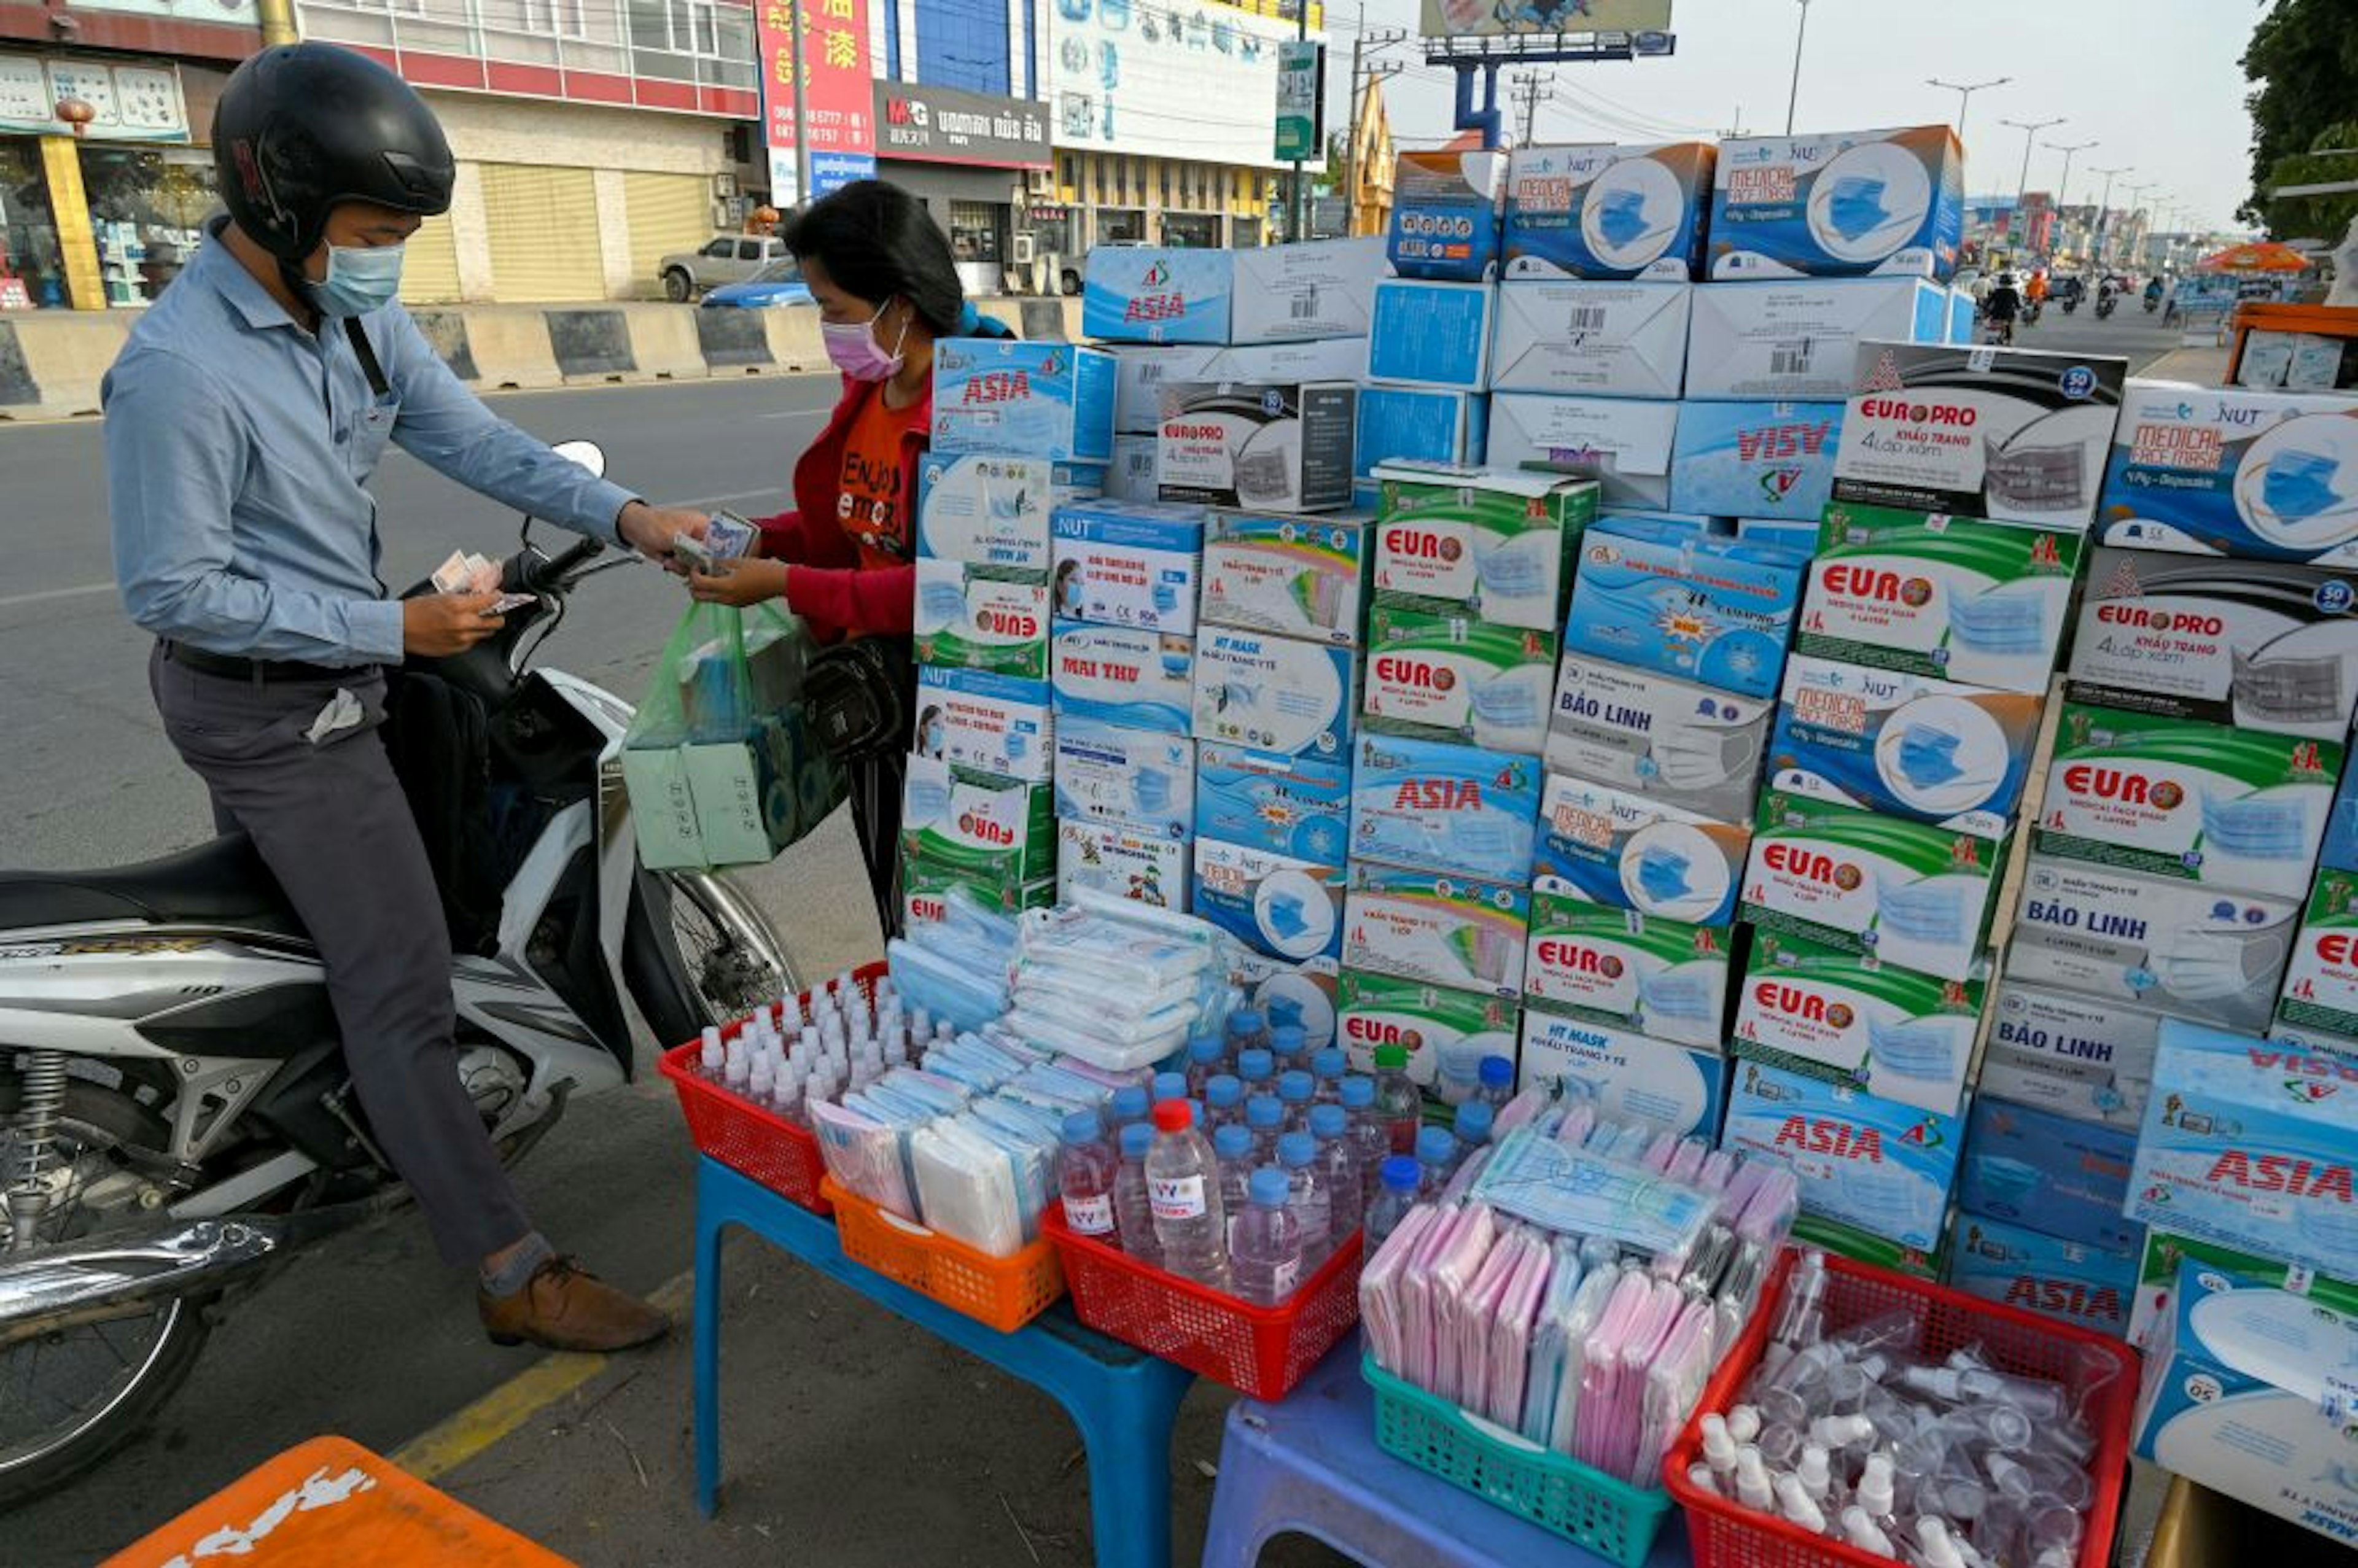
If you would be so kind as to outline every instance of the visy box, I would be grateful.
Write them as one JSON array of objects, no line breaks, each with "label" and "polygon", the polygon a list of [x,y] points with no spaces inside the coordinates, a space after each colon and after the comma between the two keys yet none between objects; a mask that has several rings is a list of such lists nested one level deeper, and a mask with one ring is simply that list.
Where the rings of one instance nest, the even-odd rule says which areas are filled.
[{"label": "visy box", "polygon": [[1947,280],[1955,269],[1963,223],[1963,147],[1954,130],[1943,124],[1801,136],[1733,138],[1719,144],[1710,218],[1710,276],[1714,280],[1888,274]]},{"label": "visy box", "polygon": [[935,344],[932,450],[938,454],[978,452],[1102,464],[1109,460],[1112,448],[1115,370],[1110,354],[1062,342],[994,339],[945,339]]},{"label": "visy box", "polygon": [[1704,220],[1710,201],[1714,147],[1709,143],[1693,142],[1645,146],[1601,145],[1546,146],[1517,148],[1510,155],[1505,226],[1506,277],[1688,281],[1703,274]]},{"label": "visy box", "polygon": [[[1817,526],[1830,495],[1844,406],[1841,403],[1686,403],[1681,410],[1669,483],[1672,509],[1695,514],[1735,515],[1758,523],[1779,519],[1807,521],[1811,538],[1801,547],[1805,555],[1814,549]],[[1746,543],[1774,543],[1740,534]]]},{"label": "visy box", "polygon": [[1380,521],[1376,531],[1375,585],[1379,591],[1444,600],[1466,606],[1486,622],[1552,633],[1559,630],[1580,536],[1596,515],[1596,487],[1593,482],[1544,474],[1433,464],[1390,463],[1374,470],[1382,490]]},{"label": "visy box", "polygon": [[1370,730],[1466,743],[1487,750],[1538,755],[1544,750],[1551,681],[1557,659],[1554,633],[1475,621],[1453,606],[1406,602],[1378,605],[1369,617],[1365,710]]},{"label": "visy box", "polygon": [[1339,509],[1351,504],[1357,390],[1352,383],[1293,384],[1189,384],[1166,388],[1158,454],[1159,491],[1163,501],[1295,512]]},{"label": "visy box", "polygon": [[1802,557],[1774,547],[1703,537],[1650,519],[1608,517],[1591,526],[1584,536],[1564,636],[1565,649],[1762,699],[1776,696],[1807,563]]}]

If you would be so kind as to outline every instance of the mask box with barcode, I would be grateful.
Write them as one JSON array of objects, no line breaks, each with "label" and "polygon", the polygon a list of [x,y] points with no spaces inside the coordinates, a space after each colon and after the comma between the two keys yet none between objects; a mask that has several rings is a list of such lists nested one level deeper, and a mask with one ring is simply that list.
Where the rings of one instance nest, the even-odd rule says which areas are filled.
[{"label": "mask box with barcode", "polygon": [[945,339],[936,344],[933,378],[932,450],[936,453],[984,452],[1104,465],[1111,456],[1116,368],[1109,353],[1057,341],[992,339]]},{"label": "mask box with barcode", "polygon": [[1363,335],[1357,338],[1321,338],[1292,342],[1228,346],[1199,343],[1113,344],[1107,348],[1116,363],[1116,429],[1123,435],[1159,434],[1165,389],[1193,383],[1292,384],[1356,379],[1364,371],[1368,350]]},{"label": "mask box with barcode", "polygon": [[1385,242],[1379,235],[1244,248],[1233,252],[1234,286],[1229,341],[1237,346],[1312,340],[1365,338],[1370,332],[1373,289],[1385,270]]},{"label": "mask box with barcode", "polygon": [[1663,509],[1670,505],[1670,479],[1677,425],[1683,405],[1672,401],[1501,392],[1492,396],[1487,461],[1496,470],[1540,469],[1598,481],[1600,506],[1606,509]]},{"label": "mask box with barcode", "polygon": [[1695,291],[1687,348],[1686,396],[1695,400],[1799,401],[1842,399],[1851,393],[1858,344],[1866,341],[1938,344],[1950,340],[1949,290],[1923,280],[1908,278],[1796,279],[1769,282],[1716,284]]},{"label": "mask box with barcode", "polygon": [[1490,385],[1496,391],[1672,399],[1680,395],[1685,365],[1693,286],[1685,283],[1531,280],[1505,282],[1498,289]]}]

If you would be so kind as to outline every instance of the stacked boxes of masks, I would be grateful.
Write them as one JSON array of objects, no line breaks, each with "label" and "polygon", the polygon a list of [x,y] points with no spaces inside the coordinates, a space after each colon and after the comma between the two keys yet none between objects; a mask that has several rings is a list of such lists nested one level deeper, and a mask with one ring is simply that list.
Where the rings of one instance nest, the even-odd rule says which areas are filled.
[{"label": "stacked boxes of masks", "polygon": [[1394,209],[1386,247],[1391,275],[1378,285],[1359,410],[1357,470],[1363,507],[1376,503],[1374,470],[1383,463],[1404,460],[1479,465],[1487,453],[1493,342],[1499,309],[1498,277],[1508,168],[1504,151],[1478,150],[1403,153],[1398,160]]}]

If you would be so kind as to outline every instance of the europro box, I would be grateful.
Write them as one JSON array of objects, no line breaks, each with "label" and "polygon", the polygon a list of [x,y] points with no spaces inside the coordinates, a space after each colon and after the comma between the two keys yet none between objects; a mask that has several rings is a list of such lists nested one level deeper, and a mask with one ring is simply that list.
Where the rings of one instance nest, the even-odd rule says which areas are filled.
[{"label": "europro box", "polygon": [[1486,882],[1469,877],[1355,860],[1350,868],[1342,960],[1345,966],[1441,986],[1484,992],[1512,1000],[1521,996],[1531,894],[1522,882]]},{"label": "europro box", "polygon": [[1608,908],[1713,931],[1722,949],[1733,942],[1738,888],[1749,853],[1750,826],[1714,821],[1642,794],[1617,789],[1551,771],[1541,800],[1533,884],[1541,892],[1560,892]]},{"label": "europro box", "polygon": [[1494,150],[1401,152],[1397,158],[1387,255],[1394,270],[1403,277],[1479,283],[1494,276],[1498,264],[1501,217],[1508,176],[1508,154]]},{"label": "europro box", "polygon": [[[1841,426],[1843,404],[1748,403],[1690,403],[1682,407],[1672,457],[1670,488],[1672,510],[1695,514],[1740,516],[1757,523],[1784,518],[1807,524],[1809,537],[1800,547],[1805,557],[1814,549],[1817,524],[1831,493],[1833,455]],[[1777,542],[1738,533],[1743,543],[1768,544]]]},{"label": "europro box", "polygon": [[1565,654],[1560,664],[1544,753],[1551,771],[1648,796],[1650,801],[1721,823],[1749,823],[1776,704],[1575,653]]},{"label": "europro box", "polygon": [[1422,739],[1362,732],[1347,772],[1351,858],[1520,883],[1528,881],[1532,865],[1535,819],[1542,788],[1541,763],[1534,757]]},{"label": "europro box", "polygon": [[1316,958],[1338,959],[1342,950],[1345,872],[1341,866],[1312,862],[1255,848],[1198,838],[1194,844],[1195,914],[1268,957],[1295,962]]},{"label": "europro box", "polygon": [[1233,284],[1229,342],[1241,345],[1367,337],[1372,327],[1372,291],[1385,270],[1385,243],[1379,236],[1309,241],[1233,250]]},{"label": "europro box", "polygon": [[1963,222],[1963,147],[1954,131],[1943,124],[1801,136],[1736,138],[1719,144],[1710,218],[1710,276],[1714,280],[1894,274],[1945,281],[1954,273]]},{"label": "europro box", "polygon": [[1561,395],[1674,398],[1680,396],[1686,357],[1692,286],[1682,282],[1615,283],[1568,280],[1509,282],[1498,288],[1490,389]]},{"label": "europro box", "polygon": [[1241,744],[1266,751],[1331,760],[1346,759],[1359,703],[1359,660],[1352,649],[1222,626],[1206,626],[1197,641],[1192,703],[1193,732],[1199,740]]},{"label": "europro box", "polygon": [[1364,710],[1368,730],[1467,743],[1487,750],[1539,755],[1545,745],[1551,684],[1557,658],[1555,633],[1476,621],[1458,606],[1408,600],[1378,604],[1369,615]]},{"label": "europro box", "polygon": [[1788,1167],[1800,1182],[1801,1207],[1909,1247],[1933,1252],[1945,1241],[1947,1211],[1963,1141],[1961,1119],[1912,1107],[1747,1059],[1739,1047],[1721,1148]]},{"label": "europro box", "polygon": [[1779,933],[1763,932],[1755,936],[1738,992],[1734,1037],[1757,1057],[1806,1075],[1830,1078],[1903,1104],[1950,1114],[1958,1113],[1970,1083],[1985,988],[1981,979],[1953,980],[1915,973],[1870,957]]},{"label": "europro box", "polygon": [[2090,552],[2090,572],[2067,672],[2067,696],[2082,702],[2334,741],[2346,737],[2358,697],[2358,578],[2348,571],[2287,562],[2242,560],[2232,562],[2147,551],[2100,548]]},{"label": "europro box", "polygon": [[1351,504],[1357,390],[1351,382],[1286,384],[1197,383],[1166,387],[1158,450],[1158,493],[1166,502],[1306,513],[1344,508]]},{"label": "europro box", "polygon": [[1063,622],[1054,625],[1051,655],[1052,702],[1060,726],[1076,719],[1093,719],[1125,727],[1180,736],[1192,735],[1193,687],[1195,639],[1180,634]]},{"label": "europro box", "polygon": [[946,868],[995,879],[1005,885],[1020,885],[1054,875],[1055,853],[1052,793],[1045,784],[1029,784],[962,768],[919,754],[907,762],[901,834],[903,853]]},{"label": "europro box", "polygon": [[1607,516],[1585,534],[1563,637],[1564,648],[1749,697],[1768,698],[1777,693],[1807,565],[1806,557],[1779,548],[1694,535],[1685,530],[1643,519]]},{"label": "europro box", "polygon": [[1053,769],[1055,729],[1049,682],[973,670],[921,665],[917,672],[915,752],[959,765],[1033,783],[1046,782]]},{"label": "europro box", "polygon": [[2125,1337],[2130,1307],[2136,1296],[2136,1254],[2056,1238],[2020,1225],[1961,1212],[1955,1222],[1946,1280],[1952,1289],[2118,1337]]},{"label": "europro box", "polygon": [[1194,827],[1197,835],[1326,865],[1343,864],[1348,848],[1353,768],[1347,757],[1328,760],[1207,741],[1198,747]]},{"label": "europro box", "polygon": [[1486,622],[1544,632],[1558,632],[1574,575],[1577,541],[1596,517],[1596,484],[1557,475],[1435,464],[1387,463],[1374,472],[1381,487],[1379,523],[1375,534],[1374,585],[1379,591],[1461,604]]},{"label": "europro box", "polygon": [[1337,1033],[1347,1051],[1353,1072],[1373,1073],[1375,1052],[1387,1045],[1400,1044],[1408,1054],[1407,1071],[1412,1080],[1430,1090],[1445,1082],[1478,1081],[1478,1065],[1485,1056],[1517,1057],[1520,1007],[1513,1000],[1478,992],[1454,989],[1389,975],[1347,968],[1342,971],[1338,1000]]},{"label": "europro box", "polygon": [[1450,464],[1478,463],[1487,440],[1488,399],[1484,395],[1455,390],[1368,384],[1359,387],[1354,477],[1364,481],[1381,465],[1400,461],[1426,461]]},{"label": "europro box", "polygon": [[1969,1212],[2034,1225],[2049,1234],[2118,1250],[2133,1251],[2143,1243],[2143,1224],[2124,1217],[2137,1137],[2127,1130],[2071,1119],[2043,1110],[2009,1104],[1984,1095],[1976,1098],[1969,1117],[1958,1194],[1960,1204]]},{"label": "europro box", "polygon": [[1079,888],[1097,889],[1153,907],[1186,914],[1189,909],[1190,849],[1187,844],[1159,834],[1117,823],[1085,820],[1060,820],[1056,825],[1058,849],[1056,891],[1059,901],[1069,901]]},{"label": "europro box", "polygon": [[1048,595],[1045,574],[973,567],[956,560],[922,557],[915,562],[914,637],[920,664],[991,672],[1033,680],[1044,679],[1048,673]]},{"label": "europro box", "polygon": [[1214,509],[1208,518],[1199,618],[1203,623],[1271,633],[1346,646],[1360,643],[1373,531],[1372,515],[1349,514],[1319,516]]},{"label": "europro box", "polygon": [[1056,618],[1186,634],[1195,630],[1205,515],[1199,507],[1104,501],[1060,504],[1050,518],[1054,536],[1051,595]]},{"label": "europro box", "polygon": [[1602,1117],[1650,1123],[1680,1135],[1715,1140],[1726,1095],[1729,1062],[1714,1050],[1691,1048],[1634,1031],[1531,1006],[1523,1012],[1521,1047],[1517,1082],[1520,1088],[1545,1082],[1585,1091]]},{"label": "europro box", "polygon": [[1233,252],[1220,249],[1099,245],[1090,250],[1084,262],[1082,332],[1094,339],[1141,343],[1225,344],[1230,341],[1235,281]]},{"label": "europro box", "polygon": [[1657,918],[1563,893],[1541,892],[1533,894],[1524,984],[1526,1000],[1585,1017],[1611,1019],[1659,1040],[1715,1051],[1724,1042],[1729,985],[1729,931]]},{"label": "europro box", "polygon": [[1667,507],[1675,432],[1682,406],[1675,402],[1498,392],[1492,396],[1487,463],[1497,469],[1537,468],[1598,481],[1600,506],[1642,509]]},{"label": "europro box", "polygon": [[1917,278],[1798,278],[1769,282],[1722,284],[1696,289],[1688,340],[1686,395],[1692,399],[1813,400],[1846,398],[1853,391],[1859,345],[1866,341],[1935,343],[1962,341],[1950,335],[1950,290]]},{"label": "europro box", "polygon": [[935,344],[932,450],[937,454],[979,452],[1103,464],[1111,459],[1115,370],[1111,355],[1062,342],[995,339],[945,339]]},{"label": "europro box", "polygon": [[1139,730],[1097,718],[1067,716],[1056,724],[1054,778],[1055,812],[1059,819],[1122,824],[1148,830],[1168,839],[1184,840],[1192,836],[1196,819],[1196,746],[1186,736]]},{"label": "europro box", "polygon": [[1521,147],[1510,153],[1504,232],[1507,278],[1647,279],[1684,283],[1703,274],[1704,218],[1710,202],[1714,148],[1705,142],[1650,146],[1572,145]]},{"label": "europro box", "polygon": [[1458,283],[1395,278],[1377,285],[1366,374],[1369,381],[1476,392],[1488,391],[1496,286],[1486,283]]},{"label": "europro box", "polygon": [[2347,395],[2206,388],[2159,382],[2131,382],[2123,399],[2095,531],[2103,543],[2137,548],[2358,568],[2358,406]]},{"label": "europro box", "polygon": [[1301,341],[1225,346],[1215,344],[1111,344],[1108,350],[1116,359],[1116,429],[1122,434],[1159,433],[1166,388],[1199,383],[1295,384],[1352,379],[1363,373],[1368,353],[1364,338],[1318,338]]},{"label": "europro box", "polygon": [[1992,1011],[1991,1029],[1979,1069],[1978,1092],[1992,1098],[2082,1121],[2133,1130],[2141,1123],[2150,1087],[2162,1015],[2148,1008],[2027,984],[2009,969]]}]

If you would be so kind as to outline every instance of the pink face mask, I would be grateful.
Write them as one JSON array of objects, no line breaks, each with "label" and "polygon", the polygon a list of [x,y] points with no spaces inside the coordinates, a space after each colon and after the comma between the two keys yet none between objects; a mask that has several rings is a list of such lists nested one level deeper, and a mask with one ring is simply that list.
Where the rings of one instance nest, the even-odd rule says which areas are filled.
[{"label": "pink face mask", "polygon": [[890,304],[889,299],[867,323],[841,324],[821,322],[823,342],[829,361],[846,376],[862,382],[882,382],[897,373],[904,362],[900,345],[905,341],[906,322],[892,351],[883,351],[876,342],[872,329]]}]

